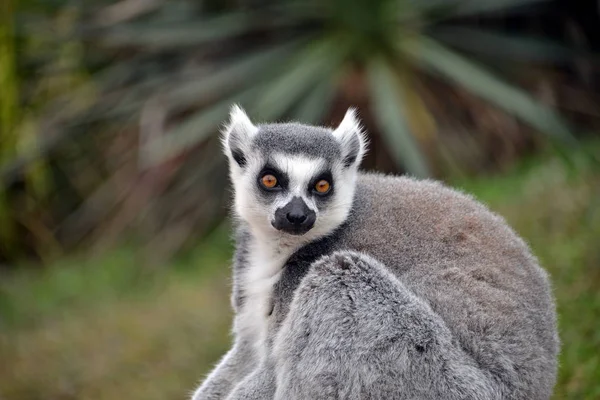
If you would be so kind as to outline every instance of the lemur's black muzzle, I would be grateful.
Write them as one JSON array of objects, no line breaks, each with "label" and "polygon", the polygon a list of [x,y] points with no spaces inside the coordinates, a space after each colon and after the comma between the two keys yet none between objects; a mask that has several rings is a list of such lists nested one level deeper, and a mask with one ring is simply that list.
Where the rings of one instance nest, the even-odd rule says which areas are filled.
[{"label": "lemur's black muzzle", "polygon": [[313,226],[316,220],[316,213],[308,207],[301,197],[294,197],[288,204],[283,207],[276,210],[275,214],[275,218],[272,224],[276,229],[295,235],[301,235],[309,231]]}]

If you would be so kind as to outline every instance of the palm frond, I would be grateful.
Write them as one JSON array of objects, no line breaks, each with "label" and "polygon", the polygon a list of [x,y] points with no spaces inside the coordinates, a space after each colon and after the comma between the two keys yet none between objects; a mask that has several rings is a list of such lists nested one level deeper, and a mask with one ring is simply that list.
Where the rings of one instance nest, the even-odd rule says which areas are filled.
[{"label": "palm frond", "polygon": [[504,60],[523,62],[563,63],[572,61],[574,57],[580,56],[591,57],[591,54],[583,54],[575,49],[541,38],[511,35],[504,34],[496,31],[463,26],[446,26],[444,27],[437,27],[429,32],[432,37],[443,43],[458,49],[465,50],[477,54]]},{"label": "palm frond", "polygon": [[549,0],[460,0],[455,2],[457,6],[453,14],[454,17],[461,17],[488,14],[501,11],[513,11],[516,9],[537,3],[548,1]]},{"label": "palm frond", "polygon": [[210,19],[177,24],[155,23],[133,23],[117,25],[99,34],[102,44],[109,47],[137,46],[152,49],[170,48],[169,49],[200,45],[229,38],[243,33],[249,30],[255,23],[249,16],[242,13],[232,13]]},{"label": "palm frond", "polygon": [[204,45],[229,39],[255,30],[280,29],[297,25],[303,22],[302,18],[294,18],[287,15],[280,16],[262,12],[231,12],[219,16],[175,23],[167,22],[150,22],[121,24],[91,35],[99,37],[103,45],[110,47],[120,47],[131,46],[142,47],[147,50],[178,49],[194,46]]},{"label": "palm frond", "polygon": [[423,67],[428,70],[462,86],[473,93],[494,104],[515,116],[542,132],[564,141],[573,142],[574,138],[565,121],[554,111],[533,98],[523,90],[505,82],[474,62],[466,59],[433,40],[423,37],[419,37],[402,43],[404,52]]},{"label": "palm frond", "polygon": [[140,158],[142,161],[142,169],[160,164],[171,158],[179,155],[191,148],[197,146],[217,132],[219,126],[226,118],[232,104],[237,103],[244,104],[248,104],[259,95],[262,88],[258,86],[254,86],[214,105],[203,109],[195,113],[158,138],[151,141],[141,148],[142,155]]},{"label": "palm frond", "polygon": [[147,99],[148,93],[157,92],[164,92],[165,103],[170,112],[177,112],[194,105],[209,101],[215,101],[239,88],[252,84],[266,75],[274,75],[280,66],[280,60],[287,58],[302,45],[306,43],[309,38],[301,38],[256,51],[219,63],[208,70],[195,71],[191,73],[178,73],[159,76],[130,88],[119,101],[113,103],[107,111],[111,117],[131,113],[139,109]]},{"label": "palm frond", "polygon": [[300,102],[293,112],[292,116],[298,122],[314,124],[319,124],[324,115],[329,108],[335,94],[334,82],[332,82],[332,77],[327,76],[324,78],[317,82],[309,91]]},{"label": "palm frond", "polygon": [[260,117],[270,121],[285,114],[309,88],[314,87],[318,82],[337,68],[342,60],[343,52],[333,41],[322,41],[315,44],[311,44],[293,58],[288,61],[289,69],[272,83],[261,96],[253,108]]},{"label": "palm frond", "polygon": [[418,177],[428,177],[430,173],[427,163],[413,136],[410,131],[408,122],[404,114],[405,110],[402,97],[397,89],[398,85],[394,72],[387,63],[382,60],[375,60],[369,66],[368,72],[372,99],[374,103],[373,111],[385,142],[391,148],[391,154],[397,163],[404,166],[409,173]]},{"label": "palm frond", "polygon": [[[513,14],[520,10],[527,9],[527,6],[543,2],[549,0],[447,0],[412,0],[406,2],[418,16],[422,24],[431,25],[444,20],[475,16],[484,16],[490,14],[502,12]],[[406,20],[402,16],[400,20]],[[412,19],[416,16],[410,15]]]}]

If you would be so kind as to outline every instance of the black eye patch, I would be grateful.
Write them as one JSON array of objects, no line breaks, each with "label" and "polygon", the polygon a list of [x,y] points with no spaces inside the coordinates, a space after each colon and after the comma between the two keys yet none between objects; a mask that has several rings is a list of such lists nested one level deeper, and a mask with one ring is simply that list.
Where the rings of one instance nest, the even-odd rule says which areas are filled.
[{"label": "black eye patch", "polygon": [[[307,189],[309,194],[314,194],[321,198],[330,196],[333,192],[334,188],[333,176],[329,170],[325,170],[318,174],[311,180]],[[329,190],[325,193],[320,193],[316,190],[316,186],[322,179],[328,182],[330,186]]]},{"label": "black eye patch", "polygon": [[[260,171],[257,176],[257,183],[259,187],[262,191],[266,193],[275,192],[288,189],[289,183],[289,179],[287,175],[272,165],[267,163]],[[262,179],[266,175],[271,175],[275,177],[277,181],[277,185],[273,188],[267,188],[261,183]]]}]

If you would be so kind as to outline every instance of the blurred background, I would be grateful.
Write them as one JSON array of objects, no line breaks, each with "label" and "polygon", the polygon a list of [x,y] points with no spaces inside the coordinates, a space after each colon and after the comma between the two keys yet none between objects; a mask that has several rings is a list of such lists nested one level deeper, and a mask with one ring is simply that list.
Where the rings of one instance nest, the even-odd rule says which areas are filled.
[{"label": "blurred background", "polygon": [[225,157],[221,155],[218,131],[234,101],[242,105],[255,122],[297,120],[311,124],[337,125],[349,106],[357,106],[372,141],[364,169],[439,179],[471,193],[502,215],[526,239],[551,275],[557,299],[563,345],[555,399],[600,399],[600,110],[600,10],[596,1],[468,0],[0,0],[0,399],[184,399],[229,346],[230,308],[230,193]]}]

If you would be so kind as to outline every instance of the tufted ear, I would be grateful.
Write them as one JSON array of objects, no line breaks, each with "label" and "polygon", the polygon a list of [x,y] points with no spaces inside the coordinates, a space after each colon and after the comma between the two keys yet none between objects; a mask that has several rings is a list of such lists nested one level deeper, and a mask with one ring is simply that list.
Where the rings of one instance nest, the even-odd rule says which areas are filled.
[{"label": "tufted ear", "polygon": [[243,168],[246,164],[248,152],[250,151],[250,144],[252,137],[257,133],[258,129],[251,121],[243,109],[235,103],[231,109],[228,123],[223,131],[223,135],[222,140],[226,156]]},{"label": "tufted ear", "polygon": [[345,167],[356,166],[361,162],[366,150],[367,140],[362,128],[361,124],[357,117],[355,108],[349,108],[340,124],[334,131],[333,134],[341,145],[343,161]]}]

